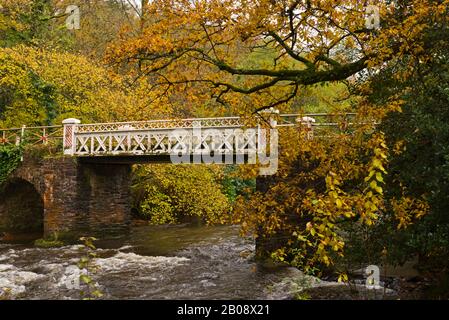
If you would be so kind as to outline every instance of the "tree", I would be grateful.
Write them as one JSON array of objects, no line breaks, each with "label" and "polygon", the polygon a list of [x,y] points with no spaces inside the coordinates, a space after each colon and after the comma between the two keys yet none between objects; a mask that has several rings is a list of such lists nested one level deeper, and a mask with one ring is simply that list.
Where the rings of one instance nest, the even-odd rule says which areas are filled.
[{"label": "tree", "polygon": [[80,29],[68,32],[72,43],[65,49],[74,53],[80,53],[87,57],[100,61],[103,59],[107,46],[116,38],[117,34],[123,30],[130,32],[138,28],[138,22],[137,15],[126,1],[114,0],[103,1],[83,0],[60,0],[55,2],[54,6],[59,10],[61,18],[59,19],[59,23],[65,23],[66,16],[65,11],[69,5],[76,5],[80,11]]},{"label": "tree", "polygon": [[[343,135],[334,133],[330,138],[307,141],[301,131],[287,130],[281,134],[281,155],[279,172],[268,189],[257,193],[249,200],[242,198],[234,214],[234,221],[241,224],[244,232],[249,232],[260,238],[278,239],[270,242],[267,248],[275,258],[302,267],[306,272],[333,265],[343,254],[346,240],[344,226],[348,223],[364,228],[374,226],[389,214],[400,223],[405,224],[404,211],[412,222],[429,212],[425,197],[403,193],[388,197],[384,192],[390,151],[384,134],[375,128],[374,123],[381,123],[390,112],[400,110],[403,101],[400,96],[393,94],[377,104],[371,100],[373,76],[400,62],[404,64],[400,77],[409,78],[414,66],[412,61],[427,61],[431,56],[432,39],[428,37],[429,31],[446,26],[448,1],[380,1],[376,3],[379,14],[379,24],[367,19],[372,8],[359,1],[269,1],[216,1],[160,0],[149,3],[147,9],[151,18],[139,36],[122,36],[120,40],[110,48],[109,60],[118,66],[130,62],[139,62],[141,68],[131,75],[137,78],[145,76],[154,88],[165,88],[165,94],[181,92],[191,99],[213,98],[210,107],[224,106],[225,110],[239,114],[258,111],[271,107],[290,109],[301,91],[310,86],[332,82],[342,82],[348,85],[350,96],[345,109],[351,108],[359,114],[353,127],[345,129]],[[251,167],[246,175],[254,177],[256,170]],[[254,57],[260,55],[264,57],[255,63]]]},{"label": "tree", "polygon": [[35,49],[23,46],[17,46],[10,49],[0,49],[0,120],[3,127],[19,127],[23,125],[41,125],[60,124],[64,118],[75,117],[80,119],[84,122],[98,122],[140,120],[151,118],[168,116],[170,110],[163,104],[150,108],[146,107],[152,96],[147,94],[145,83],[138,83],[134,89],[127,89],[124,85],[126,79],[99,66],[83,56],[66,53],[60,53],[50,50]]},{"label": "tree", "polygon": [[64,23],[66,14],[58,15],[56,7],[53,0],[26,0],[22,1],[6,0],[0,0],[0,47],[12,47],[19,44],[30,46],[48,48],[65,48],[69,47],[71,43],[70,34],[66,28]]},{"label": "tree", "polygon": [[[186,0],[156,0],[147,4],[148,16],[152,17],[142,33],[136,37],[124,37],[111,49],[110,60],[118,63],[138,61],[141,65],[140,73],[150,76],[155,85],[175,91],[182,87],[198,91],[198,85],[205,86],[218,103],[241,110],[245,106],[251,111],[282,105],[294,98],[302,87],[324,82],[343,81],[368,68],[381,68],[385,63],[410,52],[421,53],[433,44],[424,38],[421,31],[433,23],[445,19],[447,1],[380,1],[376,3],[381,18],[379,26],[367,24],[367,4],[356,0],[335,0],[331,1],[309,0],[274,1],[268,0],[235,2],[230,0],[207,1],[203,0],[193,2]],[[273,58],[265,66],[253,68],[241,65],[249,55],[266,51],[274,52]]]},{"label": "tree", "polygon": [[[446,120],[449,115],[448,105],[449,101],[449,74],[448,63],[449,41],[446,25],[437,25],[426,33],[426,37],[435,44],[427,52],[429,59],[419,60],[412,56],[407,56],[377,75],[372,79],[370,100],[374,103],[381,105],[392,96],[399,96],[404,102],[400,111],[391,113],[383,122],[381,129],[385,132],[387,142],[392,152],[388,168],[390,172],[387,181],[386,195],[390,198],[405,194],[409,198],[424,198],[429,206],[428,214],[416,223],[408,211],[401,211],[399,218],[389,214],[372,230],[365,231],[366,240],[357,239],[361,248],[371,241],[371,254],[378,260],[383,250],[386,259],[392,264],[400,264],[407,260],[415,257],[419,258],[418,268],[439,282],[443,283],[441,276],[448,273],[449,267],[447,257],[448,253],[449,217],[448,213],[449,175],[449,150],[447,144],[449,137],[449,127]],[[397,77],[404,72],[409,72],[409,77]],[[413,69],[404,69],[405,65],[413,65]],[[354,249],[361,250],[354,241]]]}]

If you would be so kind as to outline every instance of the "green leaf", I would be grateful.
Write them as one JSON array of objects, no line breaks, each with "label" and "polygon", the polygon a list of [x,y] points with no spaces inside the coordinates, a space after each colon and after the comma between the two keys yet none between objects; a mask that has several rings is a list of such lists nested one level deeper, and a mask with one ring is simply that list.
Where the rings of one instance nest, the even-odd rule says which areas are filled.
[{"label": "green leaf", "polygon": [[86,284],[90,284],[92,281],[92,280],[89,276],[85,275],[80,275],[80,278],[79,276],[80,281],[81,281]]}]

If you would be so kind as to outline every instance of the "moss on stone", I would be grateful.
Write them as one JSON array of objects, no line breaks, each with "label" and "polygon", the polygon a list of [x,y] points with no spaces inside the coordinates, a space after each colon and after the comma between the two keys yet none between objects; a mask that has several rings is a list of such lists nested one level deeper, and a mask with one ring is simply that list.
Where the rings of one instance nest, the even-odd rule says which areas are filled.
[{"label": "moss on stone", "polygon": [[41,239],[37,239],[34,243],[35,246],[37,247],[44,248],[61,247],[65,245],[61,240],[53,240]]},{"label": "moss on stone", "polygon": [[66,244],[62,241],[57,239],[38,239],[34,241],[34,246],[42,248],[46,248],[61,247],[65,245]]}]

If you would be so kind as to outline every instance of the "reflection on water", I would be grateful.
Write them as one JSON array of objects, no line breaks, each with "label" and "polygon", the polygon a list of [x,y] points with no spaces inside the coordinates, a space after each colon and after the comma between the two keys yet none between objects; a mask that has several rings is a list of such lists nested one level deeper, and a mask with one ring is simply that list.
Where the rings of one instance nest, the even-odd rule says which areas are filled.
[{"label": "reflection on water", "polygon": [[[254,244],[253,239],[245,239],[238,237],[238,227],[146,226],[140,226],[133,229],[131,234],[127,239],[99,242],[98,257],[95,262],[101,269],[94,277],[106,299],[257,299],[286,298],[290,297],[283,286],[278,285],[288,278],[297,278],[301,273],[293,268],[266,269],[253,262]],[[79,299],[79,291],[69,285],[79,277],[76,264],[81,255],[79,246],[68,246],[61,248],[44,249],[23,245],[0,244],[0,288],[11,288],[13,298],[32,299]]]}]

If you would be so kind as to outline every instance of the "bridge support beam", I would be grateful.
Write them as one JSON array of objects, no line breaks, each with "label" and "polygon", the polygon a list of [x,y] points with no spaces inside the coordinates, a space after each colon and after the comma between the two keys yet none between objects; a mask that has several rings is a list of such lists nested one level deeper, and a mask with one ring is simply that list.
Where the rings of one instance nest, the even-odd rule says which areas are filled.
[{"label": "bridge support beam", "polygon": [[[74,158],[64,157],[33,160],[25,155],[24,162],[11,176],[5,185],[13,181],[17,185],[21,180],[27,185],[31,184],[43,200],[43,233],[46,238],[56,233],[63,237],[75,238],[84,235],[94,235],[98,237],[122,234],[129,230],[131,219],[131,195],[130,191],[131,171],[131,166],[126,164],[86,164],[80,163]],[[8,205],[0,203],[0,217],[7,218],[14,210],[14,204],[9,200]],[[8,194],[1,194],[0,199],[8,199]],[[0,192],[1,193],[9,188],[3,188]],[[14,230],[2,230],[9,232],[14,232]]]}]

